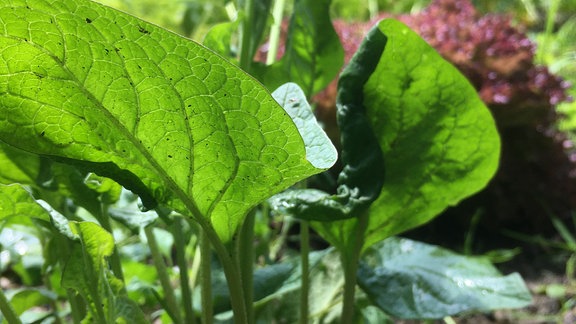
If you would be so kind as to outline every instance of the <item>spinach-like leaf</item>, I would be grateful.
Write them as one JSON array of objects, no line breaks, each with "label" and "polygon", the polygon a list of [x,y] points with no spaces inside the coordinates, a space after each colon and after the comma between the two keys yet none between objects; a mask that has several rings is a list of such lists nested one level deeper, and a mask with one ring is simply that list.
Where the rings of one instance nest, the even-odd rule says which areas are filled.
[{"label": "spinach-like leaf", "polygon": [[[345,75],[358,70],[356,81],[339,85],[339,92],[357,93],[358,84],[362,85],[362,104],[366,107],[368,117],[383,154],[386,173],[385,183],[379,196],[370,207],[363,249],[386,238],[427,222],[448,207],[483,188],[496,171],[499,157],[500,142],[493,118],[465,77],[416,34],[401,23],[393,20],[383,20],[370,31],[360,49],[348,66]],[[356,226],[356,220],[351,219],[332,223],[313,223],[314,227],[334,245],[344,247],[351,238],[350,233]],[[363,51],[379,55],[362,55]],[[374,53],[385,46],[382,53]],[[376,66],[373,71],[365,66]]]},{"label": "spinach-like leaf", "polygon": [[[306,156],[304,143],[293,121],[256,80],[201,45],[128,15],[87,0],[14,0],[0,5],[0,116],[0,140],[18,148],[76,166],[113,179],[139,195],[147,207],[164,204],[192,216],[204,224],[209,222],[223,242],[229,241],[249,209],[268,197],[298,181],[322,170],[313,163],[318,158]],[[336,158],[332,157],[323,157],[330,165]]]},{"label": "spinach-like leaf", "polygon": [[360,267],[357,278],[360,286],[375,304],[389,314],[399,318],[411,319],[440,318],[467,311],[488,311],[505,308],[519,308],[529,305],[532,299],[531,295],[518,273],[502,276],[487,259],[476,257],[465,257],[435,246],[400,238],[389,238],[367,250]]},{"label": "spinach-like leaf", "polygon": [[400,22],[393,20],[383,20],[373,32],[386,34],[388,43],[375,71],[364,86],[364,102],[385,158],[387,178],[380,196],[370,208],[371,215],[367,231],[366,246],[429,221],[449,206],[453,206],[463,199],[482,189],[494,175],[498,165],[500,149],[500,140],[492,115],[466,78],[414,32]]}]

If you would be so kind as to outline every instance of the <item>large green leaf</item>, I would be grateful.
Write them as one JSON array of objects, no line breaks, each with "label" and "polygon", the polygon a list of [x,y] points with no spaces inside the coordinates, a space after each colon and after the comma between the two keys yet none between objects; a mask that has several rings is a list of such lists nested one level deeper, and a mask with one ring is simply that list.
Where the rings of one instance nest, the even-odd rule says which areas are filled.
[{"label": "large green leaf", "polygon": [[486,258],[472,257],[465,257],[435,246],[399,238],[389,238],[367,250],[358,273],[358,283],[379,308],[396,317],[417,319],[432,318],[439,318],[467,311],[491,311],[496,309],[524,307],[530,305],[532,298],[529,291],[517,272],[503,277]]},{"label": "large green leaf", "polygon": [[341,45],[340,40],[334,29],[329,15],[331,0],[296,0],[286,39],[284,56],[277,62],[269,66],[259,66],[255,73],[263,83],[273,90],[285,82],[293,82],[298,84],[304,91],[308,97],[323,89],[337,76],[344,61],[344,51]]},{"label": "large green leaf", "polygon": [[146,207],[151,208],[160,203],[192,215],[200,222],[210,221],[221,240],[228,242],[248,210],[269,196],[321,170],[306,155],[305,147],[298,130],[290,118],[257,81],[201,45],[128,15],[86,0],[14,0],[0,4],[0,110],[0,140],[30,152],[74,165],[111,178],[140,195]]},{"label": "large green leaf", "polygon": [[[448,207],[483,188],[496,171],[498,163],[500,146],[499,137],[491,114],[481,101],[473,87],[457,69],[445,60],[418,35],[400,22],[392,20],[383,20],[369,32],[360,49],[342,75],[338,91],[356,93],[358,83],[363,85],[362,91],[356,95],[361,97],[384,157],[386,179],[379,197],[370,207],[364,249],[381,240],[427,222]],[[351,230],[357,226],[355,219],[325,224],[314,224],[316,228],[334,244],[349,240]],[[375,69],[365,69],[371,65]]]},{"label": "large green leaf", "polygon": [[380,196],[370,208],[371,216],[367,234],[368,244],[399,233],[427,222],[448,207],[484,188],[495,173],[498,166],[500,150],[500,139],[491,113],[483,103],[474,88],[463,75],[414,32],[398,21],[384,19],[373,32],[381,32],[388,37],[388,42],[376,70],[364,86],[365,102],[374,129],[384,155],[387,172],[386,182]]}]

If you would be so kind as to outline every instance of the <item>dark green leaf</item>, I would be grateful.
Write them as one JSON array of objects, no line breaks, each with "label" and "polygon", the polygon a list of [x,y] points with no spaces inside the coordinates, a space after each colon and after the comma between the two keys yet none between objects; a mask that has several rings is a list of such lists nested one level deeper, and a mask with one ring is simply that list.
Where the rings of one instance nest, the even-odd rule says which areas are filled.
[{"label": "dark green leaf", "polygon": [[[367,208],[379,195],[384,179],[383,160],[381,152],[362,105],[362,93],[356,89],[348,89],[352,92],[356,91],[356,97],[347,92],[347,96],[341,96],[338,105],[338,117],[341,130],[342,148],[342,162],[344,166],[338,178],[338,194],[330,195],[319,190],[310,189],[286,191],[271,198],[270,203],[273,209],[306,220],[331,221],[354,217]],[[312,127],[318,127],[311,112],[303,107],[309,107],[304,94],[295,84],[287,84],[276,90],[273,94],[283,107],[289,111],[294,111],[302,115],[308,112],[309,116],[302,116],[310,121],[310,127],[302,126],[296,121],[300,129],[308,129]],[[308,136],[304,135],[305,140],[310,137],[310,147],[317,150],[327,150],[318,143],[321,135],[327,136],[323,132],[317,131]],[[331,152],[325,153],[318,152],[318,156],[336,154]],[[352,82],[343,82],[347,84],[356,84],[357,79]],[[348,80],[348,77],[343,76],[343,80]]]},{"label": "dark green leaf", "polygon": [[38,174],[40,161],[38,157],[4,144],[0,142],[0,184],[6,184],[19,183],[25,185],[34,185]]},{"label": "dark green leaf", "polygon": [[397,318],[413,319],[440,318],[468,311],[489,311],[506,308],[519,308],[529,305],[532,299],[530,293],[519,275],[515,273],[503,277],[486,258],[465,257],[438,247],[405,239],[390,238],[368,249],[363,258],[357,277],[358,283],[378,307]]}]

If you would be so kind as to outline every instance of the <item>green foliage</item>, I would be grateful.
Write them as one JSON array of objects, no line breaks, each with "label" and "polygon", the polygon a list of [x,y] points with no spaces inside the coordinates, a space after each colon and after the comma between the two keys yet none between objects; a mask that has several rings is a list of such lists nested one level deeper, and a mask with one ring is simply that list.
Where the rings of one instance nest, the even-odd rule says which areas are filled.
[{"label": "green foliage", "polygon": [[500,147],[499,137],[491,114],[478,97],[472,85],[450,64],[445,61],[428,45],[413,32],[400,23],[390,20],[380,22],[378,29],[388,37],[388,43],[377,69],[365,85],[365,105],[385,158],[387,177],[382,193],[371,208],[371,213],[377,216],[369,220],[367,246],[385,237],[400,233],[430,220],[443,210],[484,187],[497,170]]},{"label": "green foliage", "polygon": [[[310,189],[289,190],[274,196],[270,201],[271,205],[278,212],[287,213],[304,220],[332,221],[354,217],[363,209],[367,208],[379,195],[384,178],[382,155],[362,107],[358,96],[351,96],[339,111],[339,123],[342,133],[342,161],[344,167],[338,178],[338,191],[337,195],[331,195],[320,190]],[[299,90],[293,90],[277,100],[281,103],[297,108],[303,105],[307,105],[303,91]],[[279,95],[284,86],[273,92]],[[308,111],[305,109],[295,110],[301,113]],[[321,148],[321,146],[309,145],[313,147]]]},{"label": "green foliage", "polygon": [[[304,147],[297,129],[277,104],[256,81],[232,65],[201,46],[154,26],[118,12],[86,1],[66,1],[67,8],[55,6],[40,11],[23,3],[6,4],[1,16],[5,24],[3,33],[12,37],[0,39],[2,51],[1,104],[7,114],[0,124],[0,139],[13,146],[108,176],[138,194],[147,208],[154,208],[157,203],[165,204],[185,213],[191,213],[198,221],[211,222],[222,241],[229,241],[248,210],[267,197],[310,175],[319,171],[305,159]],[[58,15],[62,11],[75,13],[65,17]],[[254,189],[246,193],[246,186]]]},{"label": "green foliage", "polygon": [[[483,188],[496,171],[499,153],[499,139],[491,114],[477,96],[474,89],[456,69],[444,60],[426,43],[401,23],[391,20],[384,20],[370,32],[358,53],[352,60],[340,81],[341,93],[352,90],[347,84],[363,84],[361,98],[383,154],[386,173],[384,185],[378,198],[371,206],[363,249],[386,238],[427,222],[447,207]],[[357,220],[353,219],[337,223],[319,223],[314,225],[333,245],[349,239],[347,233]],[[367,66],[375,66],[374,71],[355,72]],[[382,55],[375,55],[383,50]],[[367,72],[371,72],[366,80]]]},{"label": "green foliage", "polygon": [[461,256],[441,248],[405,239],[391,238],[372,246],[364,256],[358,274],[358,283],[371,299],[387,313],[399,318],[438,318],[472,310],[484,312],[504,308],[514,308],[528,306],[532,301],[532,297],[517,273],[503,277],[487,259]]},{"label": "green foliage", "polygon": [[3,225],[12,218],[16,221],[26,221],[32,218],[48,221],[49,218],[45,210],[33,200],[31,195],[25,188],[18,184],[6,185],[0,184],[0,219]]},{"label": "green foliage", "polygon": [[296,0],[289,27],[285,51],[283,57],[277,62],[269,66],[262,66],[255,71],[255,75],[270,89],[274,89],[287,82],[293,82],[299,85],[304,91],[308,98],[326,87],[337,75],[343,63],[344,53],[338,37],[327,13],[332,0]]},{"label": "green foliage", "polygon": [[[41,280],[54,295],[42,290],[0,295],[0,306],[10,320],[43,303],[51,304],[46,317],[70,316],[74,323],[152,322],[156,321],[180,323],[213,322],[213,317],[238,323],[282,321],[385,321],[390,315],[400,317],[437,317],[474,309],[493,309],[476,287],[457,285],[449,292],[474,297],[460,302],[457,311],[440,306],[454,296],[434,300],[423,313],[405,311],[410,294],[401,290],[392,302],[370,287],[407,280],[399,274],[383,275],[382,270],[405,261],[406,274],[416,284],[429,281],[434,269],[418,272],[409,262],[423,256],[442,269],[453,265],[456,258],[462,283],[487,274],[491,282],[481,287],[494,290],[500,306],[521,307],[528,300],[523,283],[517,277],[503,278],[488,266],[441,251],[450,263],[419,245],[409,260],[397,260],[397,247],[375,243],[432,219],[439,211],[482,188],[495,171],[500,146],[493,121],[467,81],[417,36],[395,20],[378,23],[341,77],[338,100],[338,119],[342,136],[342,165],[336,195],[313,189],[290,190],[270,198],[273,209],[310,223],[335,248],[280,260],[250,249],[255,239],[251,223],[258,219],[258,239],[266,250],[269,211],[263,201],[334,164],[338,153],[316,121],[306,98],[326,86],[340,70],[343,54],[328,14],[331,1],[295,1],[289,31],[289,42],[282,60],[268,66],[251,64],[268,26],[271,1],[238,1],[239,20],[213,28],[204,41],[212,50],[137,18],[87,0],[16,0],[0,4],[0,188],[0,226],[32,228],[43,246]],[[505,299],[496,290],[501,286],[519,291]],[[259,81],[227,60],[228,56],[259,77]],[[138,195],[145,211],[138,210],[135,198],[120,186]],[[365,292],[355,295],[357,277]],[[285,244],[287,233],[279,234],[278,241]],[[60,309],[61,300],[66,299],[66,310]],[[310,304],[301,308],[294,300]],[[437,297],[437,289],[426,292]]]}]

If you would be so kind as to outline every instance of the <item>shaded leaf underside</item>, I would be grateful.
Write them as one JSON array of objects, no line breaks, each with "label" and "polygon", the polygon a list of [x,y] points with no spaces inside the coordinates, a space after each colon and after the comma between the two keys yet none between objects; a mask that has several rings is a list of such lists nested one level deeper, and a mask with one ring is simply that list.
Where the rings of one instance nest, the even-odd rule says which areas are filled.
[{"label": "shaded leaf underside", "polygon": [[199,218],[208,217],[221,238],[226,241],[231,237],[247,210],[267,197],[312,174],[320,171],[306,159],[304,144],[298,130],[290,118],[259,83],[231,64],[200,45],[130,16],[89,1],[77,0],[16,0],[1,2],[0,11],[0,140],[24,150],[94,170],[119,182],[140,195],[149,208],[160,202]]}]

